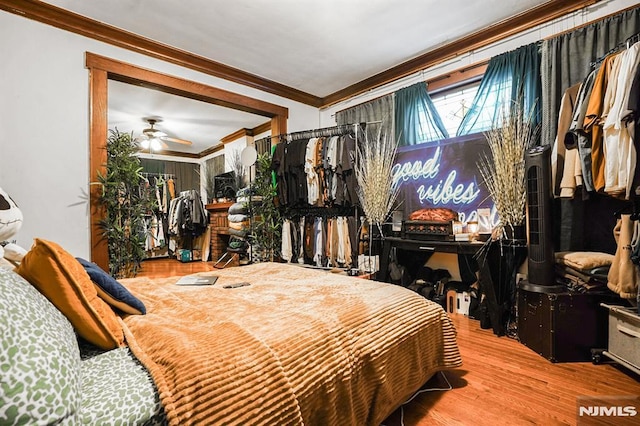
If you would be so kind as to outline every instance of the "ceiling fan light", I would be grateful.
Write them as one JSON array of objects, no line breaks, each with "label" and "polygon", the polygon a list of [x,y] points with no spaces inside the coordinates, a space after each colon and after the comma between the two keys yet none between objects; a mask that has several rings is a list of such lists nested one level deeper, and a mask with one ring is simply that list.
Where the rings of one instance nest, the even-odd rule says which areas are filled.
[{"label": "ceiling fan light", "polygon": [[150,147],[151,151],[159,151],[163,148],[162,147],[160,140],[156,138],[154,138],[150,140]]},{"label": "ceiling fan light", "polygon": [[147,139],[145,139],[140,142],[140,144],[141,148],[145,150],[149,149],[150,145],[150,141]]}]

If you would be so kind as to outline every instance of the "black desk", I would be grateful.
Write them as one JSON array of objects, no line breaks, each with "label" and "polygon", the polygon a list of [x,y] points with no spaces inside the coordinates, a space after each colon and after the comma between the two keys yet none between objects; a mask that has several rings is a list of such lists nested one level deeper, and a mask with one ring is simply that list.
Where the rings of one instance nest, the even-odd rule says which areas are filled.
[{"label": "black desk", "polygon": [[[425,254],[425,263],[434,252],[470,255],[476,255],[483,246],[486,252],[479,256],[478,263],[478,281],[480,294],[485,295],[492,328],[495,334],[499,336],[504,335],[506,331],[506,325],[505,310],[508,314],[515,299],[515,277],[518,266],[526,259],[526,245],[508,241],[492,242],[468,242],[429,240],[415,240],[396,237],[383,237],[379,271],[377,273],[377,281],[389,282],[389,261],[392,248],[421,252]],[[397,260],[402,264],[402,259]]]},{"label": "black desk", "polygon": [[425,253],[429,257],[433,253],[438,252],[475,255],[484,243],[480,242],[439,241],[437,240],[432,241],[405,239],[397,237],[385,237],[383,240],[380,262],[380,269],[378,272],[379,281],[388,282],[388,269],[390,256],[392,248],[414,251],[419,251]]}]

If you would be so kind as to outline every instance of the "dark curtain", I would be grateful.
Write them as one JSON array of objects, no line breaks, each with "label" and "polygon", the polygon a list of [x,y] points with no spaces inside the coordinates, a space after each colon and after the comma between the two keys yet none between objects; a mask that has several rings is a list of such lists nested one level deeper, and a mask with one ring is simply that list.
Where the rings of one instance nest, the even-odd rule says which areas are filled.
[{"label": "dark curtain", "polygon": [[200,190],[199,164],[191,163],[165,161],[165,172],[174,175],[176,180],[176,193],[189,190],[196,190],[199,194]]},{"label": "dark curtain", "polygon": [[192,189],[200,192],[200,188],[199,165],[195,163],[176,162],[170,161],[151,159],[144,159],[140,159],[143,172],[152,173],[170,174],[175,177],[174,181],[176,193]]},{"label": "dark curtain", "polygon": [[[463,119],[457,131],[457,136],[481,132],[489,129],[491,125],[499,123],[503,113],[507,113],[512,104],[516,102],[520,104],[520,110],[528,117],[531,113],[532,123],[534,125],[540,122],[540,97],[541,93],[540,70],[540,43],[532,43],[512,51],[501,54],[491,58],[478,90],[470,108]],[[491,123],[488,128],[487,123]]]},{"label": "dark curtain", "polygon": [[603,57],[610,51],[630,37],[640,31],[640,7],[621,13],[551,39],[543,41],[541,51],[542,111],[542,144],[553,144],[557,130],[558,113],[560,109],[560,103],[563,93],[572,85],[582,82],[592,69],[591,63]]},{"label": "dark curtain", "polygon": [[142,172],[150,173],[165,174],[165,168],[164,161],[160,161],[151,159],[141,158],[140,161],[140,165],[144,171]]},{"label": "dark curtain", "polygon": [[445,139],[449,136],[435,107],[428,93],[426,83],[420,82],[395,92],[395,136],[399,146],[415,145],[420,143]]},{"label": "dark curtain", "polygon": [[[568,88],[583,81],[593,69],[592,63],[603,58],[610,52],[623,45],[628,38],[640,32],[640,8],[634,8],[548,40],[543,41],[541,51],[542,111],[541,143],[553,145],[558,131],[558,117],[562,96]],[[592,194],[587,197],[577,196],[573,199],[564,198],[556,199],[554,203],[554,246],[556,251],[574,251],[587,250],[614,253],[616,244],[613,237],[614,213],[622,207],[623,202],[605,195]]]},{"label": "dark curtain", "polygon": [[392,93],[338,112],[336,114],[336,123],[340,125],[362,123],[372,123],[380,121],[382,123],[370,124],[365,127],[366,133],[366,140],[376,140],[379,133],[383,135],[393,135],[395,127],[394,122],[395,100],[395,95]]}]

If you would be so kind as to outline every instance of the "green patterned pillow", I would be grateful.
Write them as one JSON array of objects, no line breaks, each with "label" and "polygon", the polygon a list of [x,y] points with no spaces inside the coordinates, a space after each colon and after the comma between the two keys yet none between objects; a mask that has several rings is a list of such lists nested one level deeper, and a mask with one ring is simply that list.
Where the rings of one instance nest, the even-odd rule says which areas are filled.
[{"label": "green patterned pillow", "polygon": [[79,423],[89,425],[107,424],[122,425],[142,425],[165,424],[166,418],[160,401],[159,394],[149,373],[133,355],[128,347],[114,349],[105,352],[83,350],[81,343],[82,367],[81,403],[78,413]]},{"label": "green patterned pillow", "polygon": [[0,329],[2,333],[2,339],[0,343],[0,424],[18,425],[35,424],[73,423],[72,419],[80,405],[80,357],[77,339],[72,326],[65,316],[30,284],[15,272],[6,270],[0,268]]}]

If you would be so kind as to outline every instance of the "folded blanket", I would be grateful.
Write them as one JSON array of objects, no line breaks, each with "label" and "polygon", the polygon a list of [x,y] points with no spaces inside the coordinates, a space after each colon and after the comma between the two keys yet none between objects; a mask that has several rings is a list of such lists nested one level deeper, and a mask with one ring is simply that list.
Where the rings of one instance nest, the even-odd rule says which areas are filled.
[{"label": "folded blanket", "polygon": [[603,266],[610,266],[614,259],[614,255],[601,252],[596,252],[578,251],[572,252],[566,251],[564,252],[559,252],[555,253],[555,257],[556,263],[569,266],[580,271],[587,271],[591,269]]},{"label": "folded blanket", "polygon": [[247,221],[249,220],[249,216],[246,214],[229,214],[228,217],[228,221],[231,222],[242,222]]},{"label": "folded blanket", "polygon": [[229,222],[229,228],[242,231],[243,230],[248,230],[250,227],[250,223],[249,221],[245,221],[243,222]]}]

